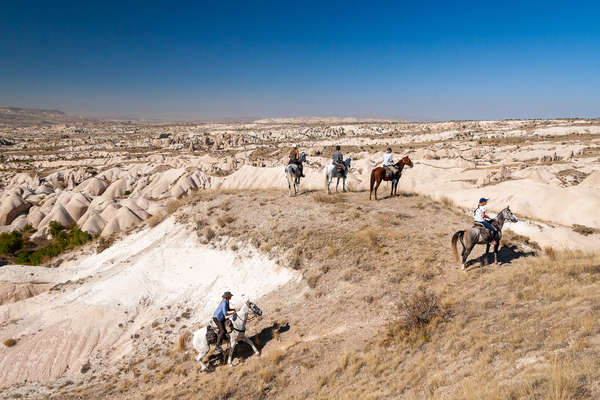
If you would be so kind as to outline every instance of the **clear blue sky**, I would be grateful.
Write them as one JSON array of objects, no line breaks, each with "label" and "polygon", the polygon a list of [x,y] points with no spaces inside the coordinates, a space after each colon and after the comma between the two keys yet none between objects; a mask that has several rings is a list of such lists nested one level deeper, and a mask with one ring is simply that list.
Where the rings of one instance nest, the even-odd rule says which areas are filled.
[{"label": "clear blue sky", "polygon": [[600,117],[600,3],[568,1],[513,2],[509,1],[454,2],[438,1],[385,2],[235,1],[186,2],[120,1],[56,1],[4,2],[0,9],[0,105],[61,109],[73,114],[180,119],[319,115],[374,116],[416,119],[457,119],[528,118],[562,116]]}]

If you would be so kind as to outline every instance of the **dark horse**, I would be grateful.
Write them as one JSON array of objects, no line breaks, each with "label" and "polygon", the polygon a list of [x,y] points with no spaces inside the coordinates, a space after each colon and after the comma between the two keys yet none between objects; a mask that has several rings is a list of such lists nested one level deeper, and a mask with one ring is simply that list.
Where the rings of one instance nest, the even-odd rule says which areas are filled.
[{"label": "dark horse", "polygon": [[462,269],[466,270],[466,262],[470,253],[476,244],[486,244],[486,253],[481,257],[486,257],[489,252],[491,241],[495,239],[497,244],[494,247],[494,255],[495,263],[498,264],[498,251],[500,242],[502,235],[501,231],[505,221],[514,222],[518,222],[518,220],[511,211],[509,207],[507,207],[499,213],[496,218],[490,221],[497,231],[494,238],[491,231],[480,225],[476,225],[468,229],[459,231],[454,234],[452,238],[452,246],[456,261],[459,261],[457,249],[457,242],[459,239],[463,247],[462,254]]},{"label": "dark horse", "polygon": [[405,156],[398,162],[393,166],[398,171],[394,174],[388,174],[385,167],[378,167],[371,171],[370,188],[370,193],[369,198],[370,200],[373,190],[375,194],[375,200],[377,200],[377,190],[382,180],[388,181],[392,181],[392,185],[391,192],[390,196],[394,196],[397,191],[398,182],[401,176],[403,167],[407,165],[412,168],[413,164],[409,157]]}]

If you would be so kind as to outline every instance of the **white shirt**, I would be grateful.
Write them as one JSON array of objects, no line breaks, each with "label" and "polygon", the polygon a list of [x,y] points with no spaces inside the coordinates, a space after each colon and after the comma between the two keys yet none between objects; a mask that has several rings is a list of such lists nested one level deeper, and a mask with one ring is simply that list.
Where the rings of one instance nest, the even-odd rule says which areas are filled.
[{"label": "white shirt", "polygon": [[478,206],[476,210],[475,211],[475,221],[478,222],[482,222],[485,220],[484,217],[486,211],[486,207],[484,206]]},{"label": "white shirt", "polygon": [[394,165],[392,153],[384,153],[383,158],[383,166],[390,166]]}]

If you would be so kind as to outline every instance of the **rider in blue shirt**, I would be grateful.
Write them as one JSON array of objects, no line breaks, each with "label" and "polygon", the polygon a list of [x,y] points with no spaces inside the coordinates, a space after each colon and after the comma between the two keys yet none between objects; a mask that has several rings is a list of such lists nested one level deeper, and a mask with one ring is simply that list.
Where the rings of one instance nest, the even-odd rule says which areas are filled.
[{"label": "rider in blue shirt", "polygon": [[218,328],[217,347],[216,345],[215,351],[222,352],[221,345],[226,332],[224,324],[226,317],[235,314],[236,310],[229,307],[229,301],[233,295],[227,290],[222,296],[223,299],[213,314],[213,320]]}]

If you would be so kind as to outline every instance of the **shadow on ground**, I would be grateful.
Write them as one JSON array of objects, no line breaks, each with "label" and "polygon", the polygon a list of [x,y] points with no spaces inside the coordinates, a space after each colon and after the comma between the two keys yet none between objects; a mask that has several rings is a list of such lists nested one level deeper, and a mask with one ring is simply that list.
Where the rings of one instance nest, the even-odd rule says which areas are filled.
[{"label": "shadow on ground", "polygon": [[[279,336],[279,334],[284,333],[290,330],[289,321],[283,324],[275,323],[272,325],[261,330],[261,332],[249,338],[255,343],[260,352],[268,342]],[[252,348],[248,344],[241,342],[235,347],[233,358],[236,358],[244,360],[254,355]],[[215,367],[220,363],[225,364],[226,360],[225,358],[230,353],[227,346],[222,354],[211,354],[208,359],[208,362],[211,367]]]},{"label": "shadow on ground", "polygon": [[[523,251],[519,249],[515,244],[510,246],[503,246],[499,249],[498,260],[499,264],[510,264],[514,260],[525,257],[535,256],[537,254],[533,251]],[[481,257],[472,259],[466,262],[466,267],[468,268],[477,264],[481,267],[489,265],[494,264],[494,255],[491,248],[489,254],[483,254]]]}]

